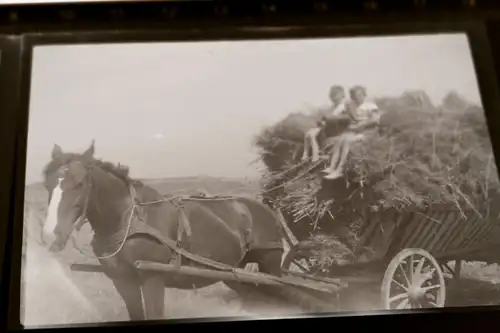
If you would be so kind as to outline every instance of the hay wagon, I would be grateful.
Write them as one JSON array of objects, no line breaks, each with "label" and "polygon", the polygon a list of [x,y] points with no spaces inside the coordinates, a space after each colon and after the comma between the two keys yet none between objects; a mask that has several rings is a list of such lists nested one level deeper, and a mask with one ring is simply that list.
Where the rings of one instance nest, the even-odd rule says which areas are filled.
[{"label": "hay wagon", "polygon": [[[387,211],[370,214],[358,233],[360,245],[371,250],[370,256],[366,254],[349,264],[340,266],[333,266],[329,269],[328,276],[337,278],[350,284],[369,283],[379,283],[381,290],[381,306],[385,309],[401,309],[445,306],[447,282],[460,277],[462,260],[471,261],[482,261],[490,263],[500,263],[500,219],[488,211],[486,217],[476,210],[465,211],[434,208],[419,212],[407,212]],[[290,249],[283,262],[283,271],[300,271],[304,274],[322,274],[311,258],[321,245],[306,241],[298,242],[289,237]],[[454,270],[448,264],[455,260]]]}]

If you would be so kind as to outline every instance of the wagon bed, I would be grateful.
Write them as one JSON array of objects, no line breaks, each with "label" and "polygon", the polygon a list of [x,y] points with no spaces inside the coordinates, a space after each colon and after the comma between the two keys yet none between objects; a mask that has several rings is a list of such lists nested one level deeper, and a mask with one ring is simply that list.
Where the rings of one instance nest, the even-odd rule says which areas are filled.
[{"label": "wagon bed", "polygon": [[[435,207],[413,212],[399,212],[395,210],[388,210],[371,214],[367,217],[358,233],[359,237],[359,245],[370,250],[350,264],[341,266],[332,266],[329,275],[351,283],[362,283],[381,282],[382,306],[387,309],[421,307],[414,304],[392,305],[393,291],[399,291],[401,295],[414,293],[410,285],[421,282],[412,281],[415,273],[421,274],[415,278],[429,277],[430,271],[424,274],[421,266],[428,265],[434,275],[434,289],[439,290],[431,307],[441,307],[445,305],[445,270],[457,279],[460,274],[460,260],[484,261],[490,263],[500,263],[500,217],[489,210],[483,213],[475,210],[461,211],[455,209]],[[310,274],[319,274],[319,270],[314,270],[308,263],[313,251],[317,249],[314,243],[295,242],[283,264],[285,270],[292,270],[293,265]],[[453,260],[459,263],[453,270],[448,266],[448,262]],[[414,288],[431,288],[429,283]],[[417,295],[420,299],[424,295]]]},{"label": "wagon bed", "polygon": [[401,213],[393,211],[381,214],[374,214],[361,232],[360,241],[363,245],[373,248],[374,252],[378,254],[378,259],[385,257],[391,257],[404,248],[420,248],[426,250],[438,259],[454,259],[468,253],[486,249],[500,245],[500,219],[496,216],[483,216],[478,212],[471,210],[461,212],[457,210],[443,209],[428,209],[430,210],[419,212]]}]

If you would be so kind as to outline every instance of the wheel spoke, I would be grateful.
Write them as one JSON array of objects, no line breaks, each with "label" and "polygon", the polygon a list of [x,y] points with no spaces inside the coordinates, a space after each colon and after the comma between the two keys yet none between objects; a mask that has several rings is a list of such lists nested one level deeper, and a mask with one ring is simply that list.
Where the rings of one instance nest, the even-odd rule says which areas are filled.
[{"label": "wheel spoke", "polygon": [[294,259],[293,262],[293,263],[301,269],[302,269],[304,273],[309,272],[309,268],[304,267],[300,262]]},{"label": "wheel spoke", "polygon": [[405,292],[409,289],[397,281],[393,279],[392,282],[394,283],[401,288],[402,288]]},{"label": "wheel spoke", "polygon": [[430,286],[423,287],[420,289],[423,289],[426,293],[431,290],[440,288],[442,286],[438,285],[432,285]]},{"label": "wheel spoke", "polygon": [[424,265],[426,258],[424,257],[422,257],[418,263],[415,272],[417,275],[421,275],[423,267],[424,267]]},{"label": "wheel spoke", "polygon": [[409,298],[405,299],[395,308],[398,309],[403,309],[407,308],[407,307],[409,304],[409,299],[407,299]]},{"label": "wheel spoke", "polygon": [[414,266],[413,255],[410,255],[409,260],[409,281],[412,282],[414,281]]},{"label": "wheel spoke", "polygon": [[406,281],[408,286],[412,286],[411,285],[410,279],[409,279],[407,274],[404,268],[400,263],[399,266],[398,266],[402,272],[404,277]]},{"label": "wheel spoke", "polygon": [[394,296],[391,298],[389,300],[390,303],[394,302],[399,300],[408,299],[408,293],[404,293]]},{"label": "wheel spoke", "polygon": [[427,303],[432,306],[438,308],[439,306],[435,303],[431,301],[428,301]]}]

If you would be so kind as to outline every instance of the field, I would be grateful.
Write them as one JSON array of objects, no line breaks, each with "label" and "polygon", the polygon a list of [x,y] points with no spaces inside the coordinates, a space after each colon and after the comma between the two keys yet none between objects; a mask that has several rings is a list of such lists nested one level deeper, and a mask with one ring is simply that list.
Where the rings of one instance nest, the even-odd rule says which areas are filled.
[{"label": "field", "polygon": [[[80,254],[70,243],[64,252],[56,256],[49,253],[39,242],[39,232],[46,213],[47,193],[40,183],[26,187],[25,205],[24,266],[21,279],[24,283],[22,304],[24,315],[21,322],[28,326],[117,321],[127,320],[127,314],[123,303],[108,279],[97,273],[70,272],[68,263],[89,263],[93,261]],[[263,317],[293,315],[302,311],[292,304],[285,304],[260,294],[243,300],[221,283],[194,291],[185,291],[168,289],[165,298],[166,318],[185,318],[227,316],[240,316]],[[500,268],[495,265],[485,266],[480,263],[463,263],[463,279],[448,294],[449,306],[500,304]],[[192,192],[198,190],[203,190],[213,194],[257,194],[259,186],[257,182],[235,179],[221,179],[206,177],[144,181],[164,194]],[[378,292],[377,285],[366,289],[356,288],[349,289],[342,298],[345,309],[359,311],[377,309]],[[81,231],[77,239],[80,247],[86,252],[90,252],[89,244],[91,235],[87,225]]]}]

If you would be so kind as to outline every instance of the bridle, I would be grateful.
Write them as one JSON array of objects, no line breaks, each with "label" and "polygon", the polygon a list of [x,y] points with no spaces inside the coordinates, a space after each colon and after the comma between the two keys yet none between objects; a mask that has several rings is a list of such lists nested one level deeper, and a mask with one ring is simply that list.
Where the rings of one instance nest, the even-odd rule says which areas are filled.
[{"label": "bridle", "polygon": [[[125,233],[119,247],[112,253],[108,255],[102,256],[96,256],[89,253],[80,248],[76,241],[76,237],[72,231],[71,238],[74,248],[83,255],[89,258],[94,259],[107,259],[111,258],[115,256],[122,250],[126,240],[128,238],[131,228],[135,212],[139,206],[136,199],[137,195],[134,187],[130,183],[129,187],[129,191],[133,201],[133,203],[129,210],[127,225]],[[86,166],[87,175],[86,173],[87,187],[82,211],[75,224],[74,229],[78,233],[83,226],[88,222],[88,210],[92,188],[92,184],[93,184],[91,175],[94,165]]]}]

